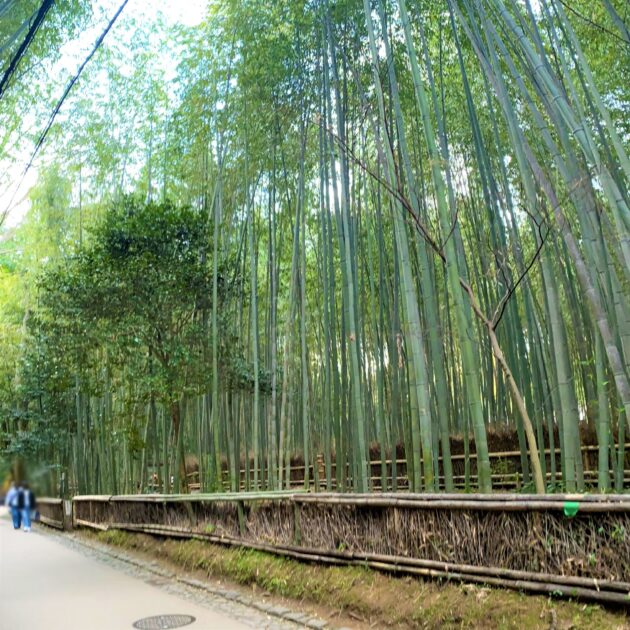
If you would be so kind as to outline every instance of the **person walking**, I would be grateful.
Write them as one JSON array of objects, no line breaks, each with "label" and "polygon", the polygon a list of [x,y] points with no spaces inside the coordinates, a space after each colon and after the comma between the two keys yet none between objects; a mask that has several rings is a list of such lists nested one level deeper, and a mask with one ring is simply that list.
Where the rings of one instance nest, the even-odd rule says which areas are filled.
[{"label": "person walking", "polygon": [[18,502],[21,508],[21,516],[24,532],[29,532],[31,528],[31,517],[32,513],[35,509],[35,496],[27,483],[23,483],[21,490],[21,495],[19,498]]},{"label": "person walking", "polygon": [[5,498],[5,504],[10,510],[14,529],[20,529],[21,523],[21,511],[19,507],[20,492],[15,483],[13,481],[9,490]]}]

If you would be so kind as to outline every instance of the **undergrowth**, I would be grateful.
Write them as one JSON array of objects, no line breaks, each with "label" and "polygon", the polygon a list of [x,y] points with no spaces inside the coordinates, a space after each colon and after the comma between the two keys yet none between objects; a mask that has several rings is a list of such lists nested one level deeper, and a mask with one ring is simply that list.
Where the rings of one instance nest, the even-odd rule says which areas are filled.
[{"label": "undergrowth", "polygon": [[187,571],[200,572],[209,577],[232,581],[244,587],[260,589],[274,595],[325,608],[332,616],[339,613],[350,614],[360,627],[429,628],[516,628],[524,630],[532,628],[577,629],[630,629],[629,620],[623,611],[606,610],[601,607],[528,595],[506,590],[485,588],[442,581],[426,581],[409,577],[394,577],[359,567],[329,567],[306,563],[249,549],[225,547],[195,540],[181,541],[113,530],[89,535],[105,543],[165,560]]}]

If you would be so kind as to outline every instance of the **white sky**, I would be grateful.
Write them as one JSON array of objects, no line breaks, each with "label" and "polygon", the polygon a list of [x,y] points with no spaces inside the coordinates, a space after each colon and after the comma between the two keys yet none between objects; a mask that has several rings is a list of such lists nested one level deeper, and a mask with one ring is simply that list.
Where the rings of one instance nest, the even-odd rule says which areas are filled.
[{"label": "white sky", "polygon": [[[107,36],[103,46],[120,38],[122,28],[126,20],[134,19],[138,21],[150,22],[155,20],[158,12],[162,13],[168,24],[196,25],[203,19],[209,0],[130,0],[116,24]],[[60,97],[70,76],[74,74],[93,46],[98,37],[119,6],[122,0],[98,0],[93,3],[94,16],[91,27],[87,29],[75,40],[65,45],[61,51],[61,58],[53,69],[51,78],[55,85],[55,98]],[[24,169],[29,159],[33,148],[26,146],[17,165],[0,154],[0,172],[9,174],[11,184],[7,190],[4,186],[0,189],[0,215],[8,210],[7,218],[1,228],[4,229],[13,227],[20,223],[28,210],[29,204],[27,197],[28,191],[37,181],[37,165],[33,166],[19,187]],[[175,70],[176,60],[169,58],[159,60],[163,68]],[[80,81],[73,89],[72,95],[82,88]]]},{"label": "white sky", "polygon": [[207,4],[206,0],[171,0],[156,2],[156,0],[146,2],[143,0],[131,0],[132,4],[144,5],[145,12],[147,11],[154,12],[156,7],[164,13],[171,22],[176,23],[181,23],[189,26],[193,26],[199,23],[203,17]]}]

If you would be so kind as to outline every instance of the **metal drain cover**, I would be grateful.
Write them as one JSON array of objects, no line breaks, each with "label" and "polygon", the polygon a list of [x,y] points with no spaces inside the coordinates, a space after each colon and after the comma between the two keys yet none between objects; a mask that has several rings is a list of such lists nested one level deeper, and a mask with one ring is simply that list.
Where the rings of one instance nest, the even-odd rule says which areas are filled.
[{"label": "metal drain cover", "polygon": [[192,624],[195,620],[195,617],[188,615],[160,615],[141,619],[133,623],[133,627],[142,630],[168,630],[185,626]]}]

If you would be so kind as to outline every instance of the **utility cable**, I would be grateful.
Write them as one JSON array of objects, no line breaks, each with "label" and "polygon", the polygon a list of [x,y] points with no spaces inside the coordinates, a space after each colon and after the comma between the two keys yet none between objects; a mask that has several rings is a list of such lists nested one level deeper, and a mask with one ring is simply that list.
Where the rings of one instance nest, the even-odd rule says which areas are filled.
[{"label": "utility cable", "polygon": [[129,0],[124,0],[104,30],[95,43],[91,51],[67,85],[65,90],[54,109],[43,132],[40,136],[25,170],[24,175],[29,170],[39,150],[43,144],[53,124],[55,119],[72,88],[80,77],[83,71],[98,49],[124,9]]},{"label": "utility cable", "polygon": [[[0,46],[0,55],[4,53],[9,47],[13,45],[16,40],[27,30],[32,21],[35,17],[37,13],[37,9],[25,18],[21,25],[12,33],[4,38],[4,42]],[[4,19],[3,18],[2,11],[0,8],[0,20]]]},{"label": "utility cable", "polygon": [[10,79],[13,75],[21,59],[24,55],[49,11],[54,3],[54,0],[43,0],[37,13],[26,36],[10,63],[0,82],[0,100],[1,100]]},{"label": "utility cable", "polygon": [[22,174],[22,176],[14,194],[8,206],[0,216],[0,227],[8,213],[14,198],[22,184],[49,132],[53,124],[55,119],[72,88],[76,83],[87,65],[97,51],[129,1],[130,0],[124,0],[99,37],[96,41],[91,51],[67,85],[61,97],[57,103],[47,123],[36,144],[30,159]]}]

